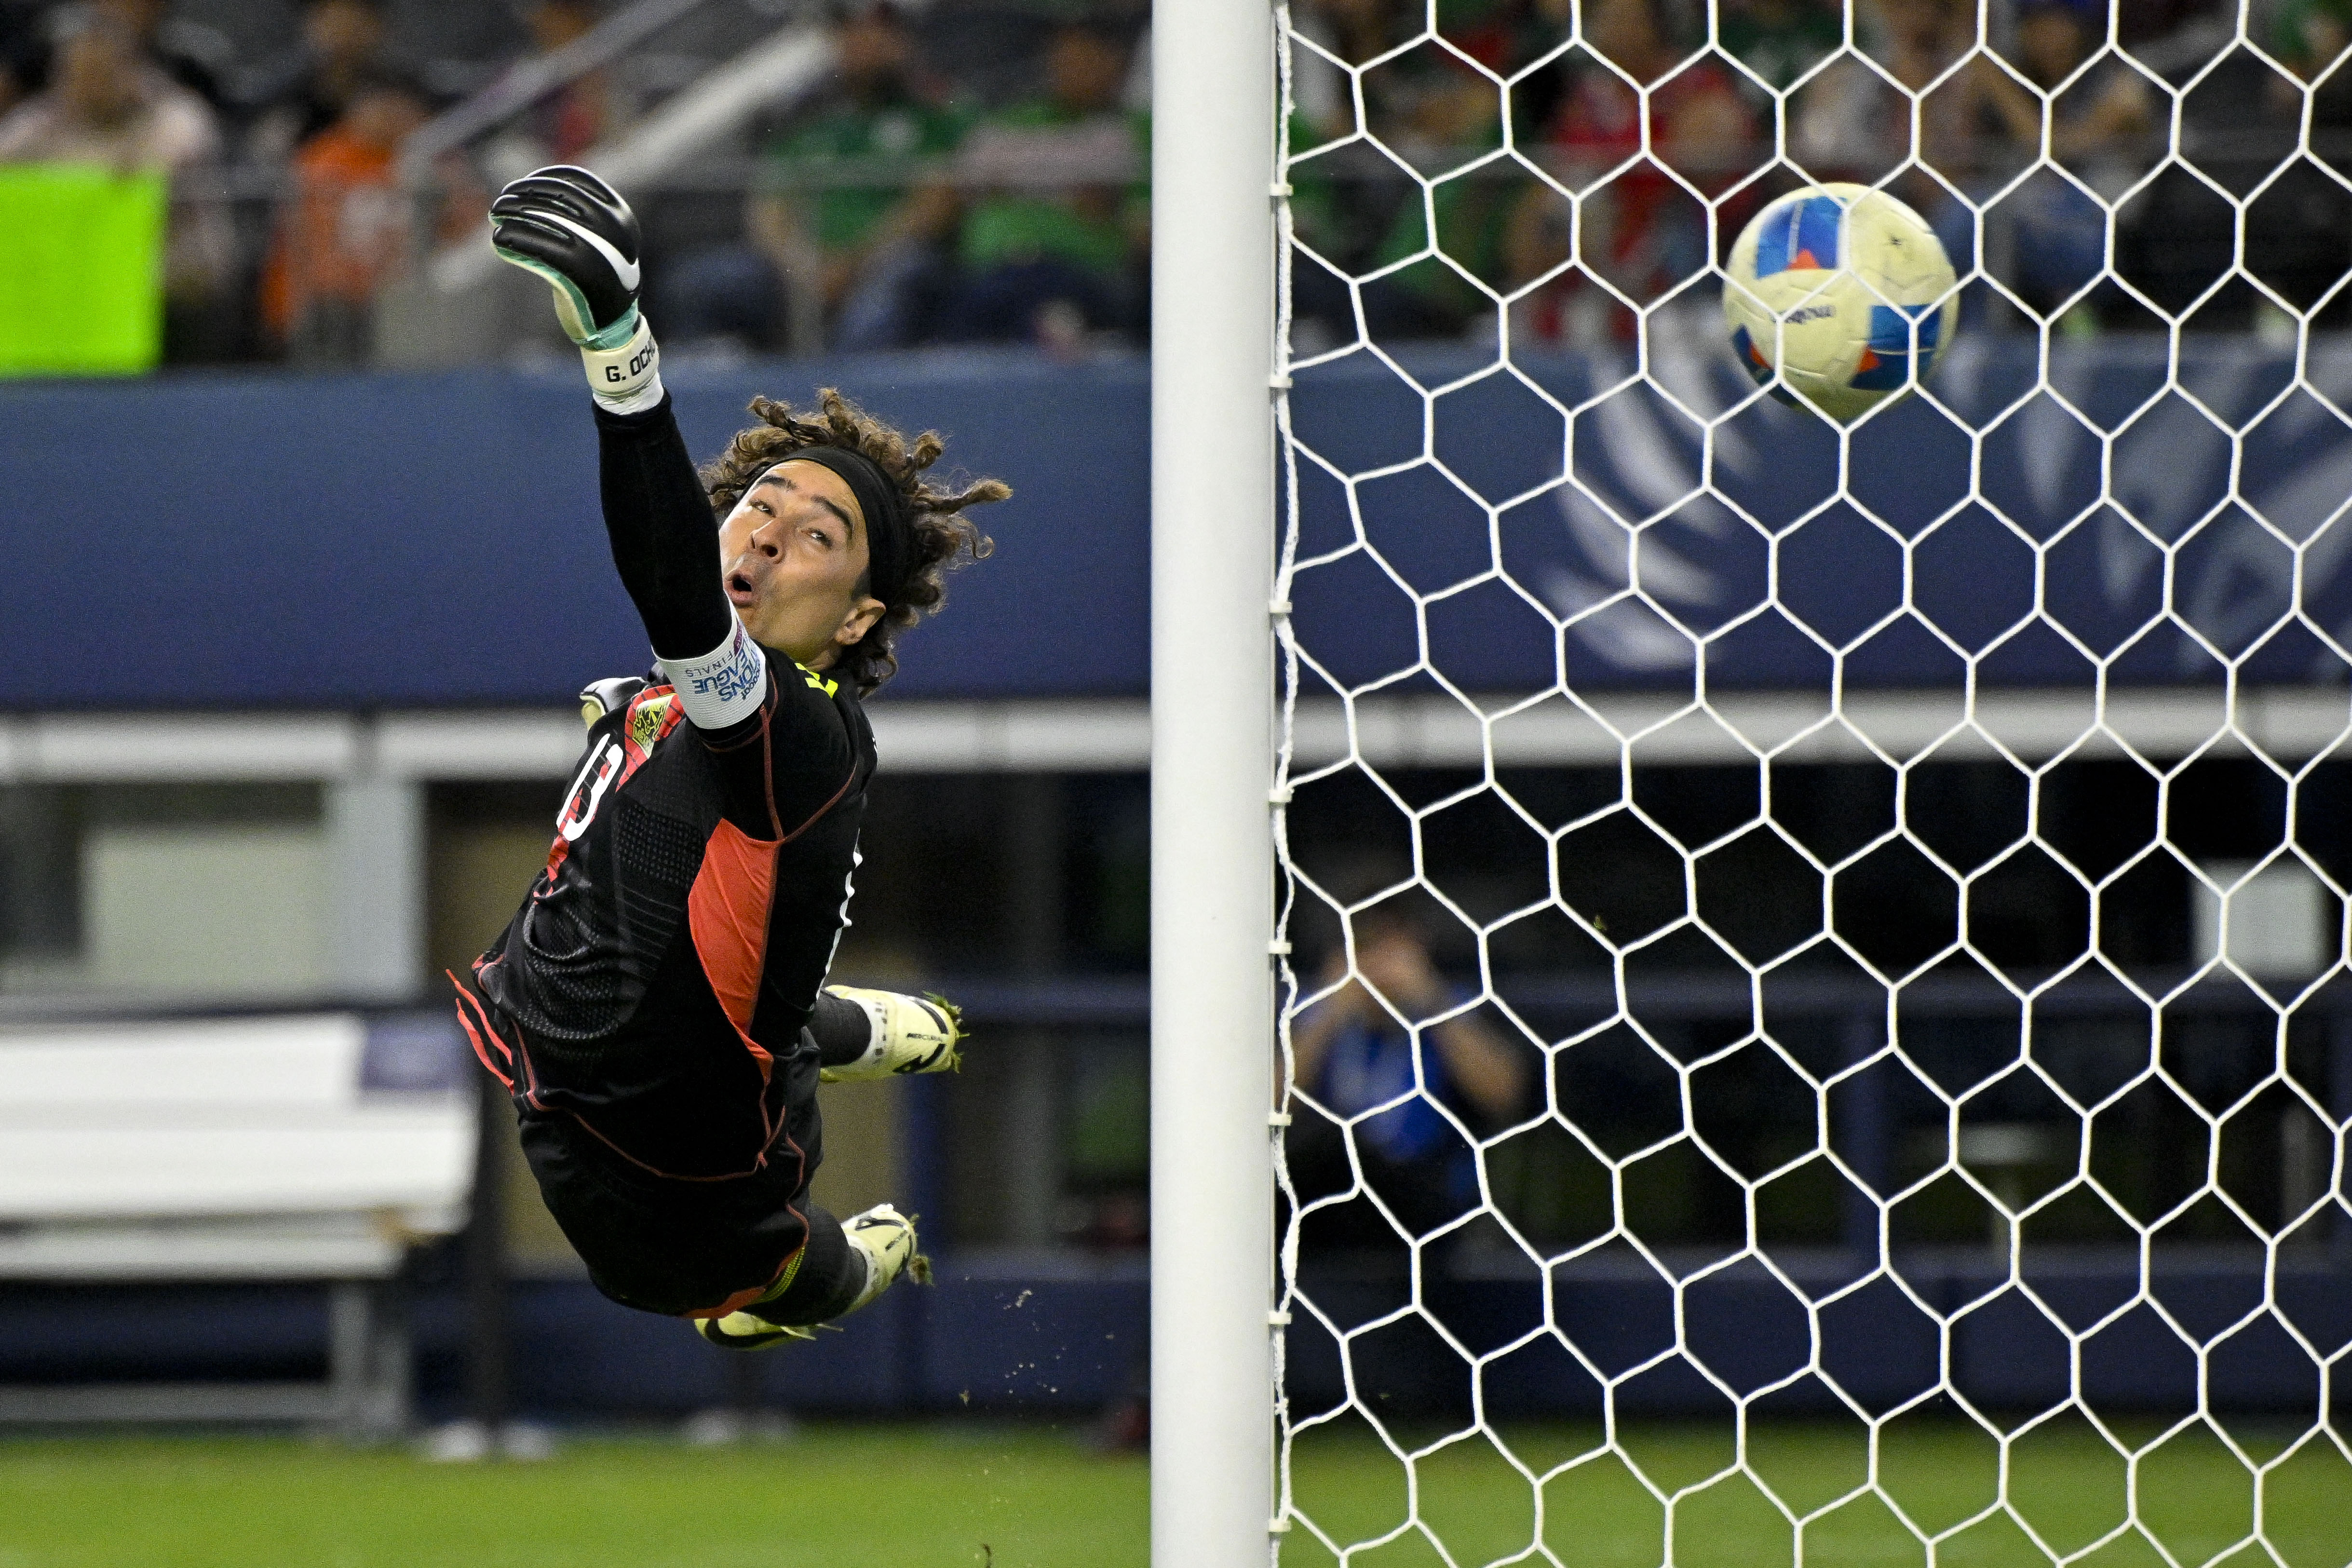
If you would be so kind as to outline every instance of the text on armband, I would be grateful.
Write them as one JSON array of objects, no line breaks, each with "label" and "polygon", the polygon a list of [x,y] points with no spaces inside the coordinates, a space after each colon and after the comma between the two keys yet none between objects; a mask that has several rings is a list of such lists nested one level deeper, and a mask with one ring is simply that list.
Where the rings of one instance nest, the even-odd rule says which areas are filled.
[{"label": "text on armband", "polygon": [[688,679],[697,693],[709,693],[726,701],[758,694],[761,689],[765,668],[754,646],[738,628],[725,661],[706,672],[691,672]]}]

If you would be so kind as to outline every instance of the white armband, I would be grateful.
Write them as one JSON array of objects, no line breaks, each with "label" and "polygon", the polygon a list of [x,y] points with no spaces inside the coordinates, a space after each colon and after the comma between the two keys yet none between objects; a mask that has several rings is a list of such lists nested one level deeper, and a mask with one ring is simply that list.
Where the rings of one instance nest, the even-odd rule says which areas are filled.
[{"label": "white armband", "polygon": [[762,650],[738,622],[726,640],[707,655],[688,658],[656,660],[692,722],[705,731],[722,729],[757,714],[764,699],[767,668]]}]

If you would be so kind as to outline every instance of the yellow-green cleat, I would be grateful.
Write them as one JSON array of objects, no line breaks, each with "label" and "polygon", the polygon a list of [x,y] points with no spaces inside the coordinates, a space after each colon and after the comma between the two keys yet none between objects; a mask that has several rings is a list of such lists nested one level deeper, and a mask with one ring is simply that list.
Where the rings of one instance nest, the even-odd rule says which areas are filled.
[{"label": "yellow-green cleat", "polygon": [[816,1335],[812,1328],[772,1324],[748,1310],[739,1310],[718,1319],[697,1319],[697,1330],[709,1343],[732,1351],[763,1351],[788,1342],[813,1340]]},{"label": "yellow-green cleat", "polygon": [[877,1298],[904,1273],[919,1284],[930,1283],[930,1260],[919,1251],[914,1220],[884,1203],[843,1221],[843,1229],[851,1245],[866,1258],[868,1270],[866,1284],[844,1312],[857,1310]]},{"label": "yellow-green cleat", "polygon": [[921,997],[885,991],[836,985],[826,987],[827,994],[856,1004],[869,1018],[870,1038],[866,1053],[852,1062],[821,1070],[820,1079],[827,1083],[879,1079],[898,1075],[955,1070],[960,1065],[961,1011],[940,996]]}]

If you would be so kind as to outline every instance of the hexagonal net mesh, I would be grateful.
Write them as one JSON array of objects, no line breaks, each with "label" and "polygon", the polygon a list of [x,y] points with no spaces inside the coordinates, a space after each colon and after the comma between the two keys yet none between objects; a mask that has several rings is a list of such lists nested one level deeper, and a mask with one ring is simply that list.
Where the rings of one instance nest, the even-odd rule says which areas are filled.
[{"label": "hexagonal net mesh", "polygon": [[[1285,695],[1275,814],[1284,884],[1280,1560],[1288,1563],[2345,1563],[2352,1554],[2352,1454],[2341,1426],[2352,1303],[2344,1135],[2352,1113],[2352,1012],[2346,1004],[2352,357],[2342,332],[2352,251],[2350,15],[2333,0],[2246,5],[1664,0],[1294,0],[1276,8],[1284,89],[1280,397],[1285,521],[1275,606]],[[1897,195],[1942,244],[1958,280],[1935,301],[1901,300],[1883,400],[1841,423],[1784,400],[1768,353],[1733,354],[1719,302],[1736,236],[1801,187],[1837,180]]]}]

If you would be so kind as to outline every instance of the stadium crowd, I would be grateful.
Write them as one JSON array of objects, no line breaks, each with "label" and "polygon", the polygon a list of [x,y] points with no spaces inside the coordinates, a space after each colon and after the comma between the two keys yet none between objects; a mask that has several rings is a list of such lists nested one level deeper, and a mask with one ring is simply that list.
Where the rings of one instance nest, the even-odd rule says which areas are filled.
[{"label": "stadium crowd", "polygon": [[[1857,0],[1851,50],[1836,0],[1720,0],[1720,47],[1704,51],[1705,6],[1679,0],[1437,0],[1433,38],[1423,0],[1294,0],[1293,150],[1317,153],[1296,168],[1296,311],[1308,340],[1352,338],[1356,309],[1381,339],[1492,337],[1492,289],[1516,293],[1515,342],[1591,346],[1631,339],[1633,307],[1713,292],[1692,283],[1761,203],[1808,176],[1892,183],[1936,226],[1958,266],[1984,263],[1967,309],[1996,325],[2045,313],[2077,333],[2161,324],[2141,300],[2220,330],[2292,326],[2280,306],[2242,281],[2203,298],[2231,262],[2243,196],[2245,267],[2289,305],[2336,324],[2352,246],[2346,139],[2352,136],[2352,0],[2268,0],[2240,48],[2221,0],[2114,0],[2122,54],[2105,51],[2107,0],[1994,0],[1982,17],[1970,0]],[[486,192],[523,168],[611,147],[661,94],[625,57],[530,91],[527,75],[622,7],[588,0],[462,5],[433,0],[0,0],[0,159],[154,170],[172,183],[165,268],[167,360],[364,363],[382,290],[442,245],[474,242]],[[1148,284],[1149,37],[1141,0],[939,0],[918,12],[878,0],[824,10],[837,61],[820,90],[772,107],[677,188],[639,192],[665,341],[761,352],[1030,341],[1061,352],[1142,340]],[[417,137],[437,114],[505,91],[515,110],[470,138]],[[2160,172],[2177,93],[2184,157]],[[795,7],[751,4],[777,25]]]},{"label": "stadium crowd", "polygon": [[[2308,92],[2311,149],[2249,204],[2245,266],[2299,309],[2322,300],[2352,266],[2352,208],[2336,174],[2352,165],[2352,71],[2333,69],[2347,49],[2352,6],[2342,0],[2281,0],[2249,29],[2277,66],[2232,43],[2233,9],[2199,0],[2116,0],[2120,54],[2107,50],[2107,0],[1857,0],[1852,50],[1836,0],[1722,0],[1717,49],[1705,50],[1704,7],[1676,0],[1583,0],[1581,42],[1569,47],[1569,0],[1454,0],[1438,7],[1443,37],[1364,72],[1360,111],[1339,64],[1371,60],[1412,36],[1421,7],[1391,0],[1308,0],[1300,27],[1322,58],[1301,50],[1292,144],[1330,148],[1295,173],[1302,237],[1333,269],[1302,266],[1296,276],[1298,310],[1343,341],[1353,334],[1342,274],[1367,275],[1434,248],[1362,291],[1366,321],[1376,336],[1490,335],[1494,305],[1470,279],[1515,294],[1514,343],[1630,341],[1633,311],[1683,291],[1771,196],[1809,178],[1886,183],[1932,222],[1961,272],[1977,258],[2016,303],[2084,332],[2160,322],[2109,279],[2105,204],[2116,204],[2114,269],[2164,310],[2187,310],[2231,263],[2235,214],[2197,174],[2175,163],[2143,186],[2166,148],[2171,94],[2181,89],[2181,149],[2210,180],[2242,197],[2295,154]],[[2210,300],[2195,325],[2231,331],[2267,323],[2257,296],[2242,283]],[[2019,179],[2042,152],[2043,93],[2050,94],[2049,166]],[[1967,305],[1981,317],[1996,300],[1979,284]],[[1425,212],[1399,163],[1430,184]],[[1688,297],[1712,309],[1713,288],[1701,283]],[[1506,104],[1486,71],[1515,82]]]}]

